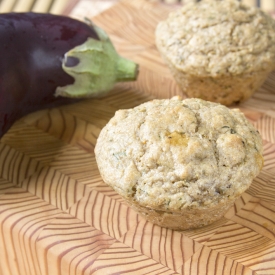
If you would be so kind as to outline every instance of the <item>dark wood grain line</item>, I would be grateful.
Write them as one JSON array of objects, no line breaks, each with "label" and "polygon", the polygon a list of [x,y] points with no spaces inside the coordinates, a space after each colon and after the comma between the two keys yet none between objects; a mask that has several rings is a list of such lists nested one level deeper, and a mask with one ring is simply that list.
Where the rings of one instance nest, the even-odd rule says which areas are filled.
[{"label": "dark wood grain line", "polygon": [[[107,219],[107,225],[111,230],[109,230],[111,236],[112,236],[117,239],[119,239],[125,232],[129,227],[127,227],[128,222],[128,218],[130,221],[130,216],[124,214],[128,213],[128,207],[126,208],[120,203],[115,200],[110,199],[110,203],[111,209],[110,216],[111,214],[110,219]],[[122,220],[121,217],[126,217]],[[109,220],[112,222],[108,222]]]},{"label": "dark wood grain line", "polygon": [[253,272],[253,275],[255,274],[256,275],[263,275],[261,274],[268,275],[273,275],[274,273],[274,269],[275,271],[274,267],[270,267],[272,268],[262,268]]},{"label": "dark wood grain line", "polygon": [[[216,274],[216,270],[210,270],[209,267],[210,259],[212,258],[211,255],[212,257],[212,252],[214,251],[210,250],[209,254],[208,252],[206,263],[207,261],[206,266],[206,274],[210,273],[208,272],[213,272],[213,274]],[[216,266],[217,262],[218,261],[215,261],[215,265],[213,266]],[[212,263],[214,262],[212,261],[211,261]]]},{"label": "dark wood grain line", "polygon": [[[84,251],[80,253],[71,259],[70,265],[71,267],[72,263],[74,260],[75,259],[80,257],[80,258],[75,266],[75,272],[77,275],[77,269],[79,265],[83,262],[88,262],[88,265],[86,265],[86,269],[94,263],[94,259],[92,262],[91,260],[91,256],[94,256],[95,252],[94,254],[93,248],[91,251],[92,253],[89,251]],[[102,253],[109,247],[110,243],[110,241],[106,241],[106,247],[103,246],[101,249]],[[80,256],[83,254],[87,254],[87,255]],[[90,253],[88,254],[86,253],[88,252]]]},{"label": "dark wood grain line", "polygon": [[[268,142],[275,143],[275,118],[271,117],[267,115],[265,115],[255,123],[256,128],[258,129],[263,138],[264,139],[268,141]],[[269,100],[271,99],[266,99]]]},{"label": "dark wood grain line", "polygon": [[[59,189],[63,190],[64,188],[64,191],[60,191],[60,202],[63,202],[64,203],[64,207],[63,205],[62,209],[68,209],[69,207],[69,203],[67,199],[66,200],[66,196],[65,199],[63,199],[62,194],[68,194],[69,192],[69,180],[70,180],[67,176],[67,178],[64,177],[61,183],[61,188]],[[76,190],[77,190],[76,188],[77,184],[74,184],[74,188],[73,189],[75,192],[73,194],[74,199],[72,200],[75,202],[77,201],[76,194],[77,196]]]},{"label": "dark wood grain line", "polygon": [[[63,123],[61,123],[61,124],[63,128],[62,131],[59,127],[60,131],[60,139],[65,140],[69,140],[69,144],[73,137],[73,133],[75,132],[76,128],[76,119],[77,118],[73,117],[74,121],[74,123],[68,123],[66,117],[61,109],[58,109],[61,118]],[[67,137],[66,134],[66,129],[71,129],[72,125],[73,126],[73,130],[70,133],[72,134]]]},{"label": "dark wood grain line", "polygon": [[[120,274],[128,274],[130,272],[134,275],[137,273],[142,272],[140,268],[136,268],[134,269],[123,271],[121,271]],[[154,274],[158,274],[158,275],[165,272],[166,275],[167,273],[167,268],[161,267],[153,269],[155,270],[154,271],[153,275]],[[156,262],[154,265],[154,263],[150,265],[147,265],[146,267],[147,271],[150,267],[157,265]],[[171,270],[171,275],[173,274],[177,274],[177,273]],[[145,274],[149,274],[145,271],[147,273],[142,273]],[[160,270],[163,270],[161,273]],[[151,272],[149,273],[153,274]]]},{"label": "dark wood grain line", "polygon": [[[97,228],[97,229],[101,229],[103,228],[101,227],[98,228],[98,227],[95,222],[95,217],[94,213],[96,213],[95,210],[97,204],[98,198],[99,193],[95,193],[95,195],[93,191],[92,193],[94,195],[90,196],[94,198],[94,200],[92,202],[92,208],[90,214],[92,218],[91,219],[91,225]],[[102,212],[100,212],[100,216],[101,217],[102,217]],[[85,213],[87,211],[86,208],[84,209]],[[100,218],[100,222],[101,220],[101,218]]]},{"label": "dark wood grain line", "polygon": [[[183,245],[180,245],[180,249],[181,255],[184,255],[184,249]],[[183,244],[184,242],[184,235],[182,234],[180,239],[180,243]],[[195,245],[193,245],[192,248],[192,255],[194,255],[195,251]],[[186,263],[187,259],[188,261],[187,256],[183,262]],[[177,270],[179,270],[175,268],[177,267],[172,268],[175,270]],[[175,258],[177,257],[175,254]]]},{"label": "dark wood grain line", "polygon": [[93,132],[88,131],[88,125],[87,123],[85,130],[85,134],[81,142],[78,142],[78,146],[88,152],[93,153],[97,138],[98,138],[98,135],[93,133]]},{"label": "dark wood grain line", "polygon": [[[224,253],[230,256],[232,257],[230,258],[237,258],[237,255],[241,253],[248,253],[246,252],[253,248],[255,248],[258,244],[259,246],[259,242],[264,240],[265,238],[260,235],[257,235],[259,236],[255,239],[247,238],[247,240],[239,240],[235,242],[233,240],[230,245],[230,242],[225,243],[224,241],[220,246],[215,245],[213,246],[210,245],[211,248],[222,253]],[[254,244],[255,241],[259,241],[255,243]],[[239,247],[242,246],[241,248]]]},{"label": "dark wood grain line", "polygon": [[[20,187],[24,188],[27,192],[29,190],[30,186],[31,177],[29,177],[29,178],[25,180],[23,186]],[[42,169],[41,169],[35,173],[37,173],[38,174],[39,178],[42,172]]]},{"label": "dark wood grain line", "polygon": [[[109,206],[108,208],[107,221],[109,220],[112,222],[110,223],[107,222],[107,233],[111,236],[121,236],[120,226],[119,221],[120,208],[121,204],[117,204],[115,200],[110,200]],[[106,198],[104,195],[104,199]]]},{"label": "dark wood grain line", "polygon": [[[115,203],[117,210],[117,216],[116,221],[112,222],[112,229],[115,234],[114,226],[116,224],[120,225],[120,219],[119,221],[120,213],[123,212],[121,208],[122,208],[122,204],[121,203],[117,203],[115,200],[111,200],[114,205]],[[130,227],[129,222],[130,217],[129,214],[129,208],[127,208],[126,213],[126,217],[125,222],[124,220],[126,226],[124,227],[128,228]],[[121,236],[125,233],[121,231],[121,227],[119,225],[118,229],[118,236]],[[114,234],[113,234],[114,237],[116,235]],[[115,211],[115,206],[114,209]]]},{"label": "dark wood grain line", "polygon": [[85,150],[74,147],[72,147],[63,154],[61,155],[50,164],[50,166],[59,171],[69,176],[73,176],[75,172],[76,173],[80,173],[84,171],[88,170],[88,166],[90,170],[94,170],[94,176],[98,176],[98,172],[97,168],[96,161],[93,154],[87,153]]},{"label": "dark wood grain line", "polygon": [[[6,212],[12,210],[18,209],[22,209],[22,211],[25,211],[22,208],[23,205],[23,207],[27,205],[31,207],[33,204],[33,202],[38,200],[38,198],[37,197],[33,197],[27,200],[23,200],[24,198],[24,197],[15,198],[11,200],[7,198],[8,199],[3,198],[2,196],[0,206],[14,205],[15,203],[19,205],[11,207],[10,207],[7,209],[4,208],[4,209],[0,211],[1,216],[4,212]],[[23,202],[26,202],[26,205],[22,204],[18,204]],[[28,198],[31,196],[27,195],[26,194],[25,198]],[[37,202],[38,205],[41,202]],[[6,199],[8,202],[5,202]]]},{"label": "dark wood grain line", "polygon": [[[258,257],[254,259],[253,263],[249,264],[246,264],[247,267],[254,268],[252,267],[258,264],[264,265],[262,264],[272,262],[275,260],[275,257],[273,256],[274,257],[270,257],[267,259],[262,259],[262,257]],[[275,255],[275,247],[274,250],[270,251],[270,255],[274,255]],[[268,269],[259,268],[261,269],[257,269],[257,271],[261,271],[266,270]],[[261,256],[264,255],[265,250],[262,250]],[[274,270],[274,264],[271,265],[273,265],[272,269]]]},{"label": "dark wood grain line", "polygon": [[[56,212],[51,215],[47,214],[47,218],[41,219],[41,216],[38,221],[34,223],[33,222],[33,221],[37,219],[32,219],[32,222],[28,222],[29,223],[33,223],[27,227],[23,233],[23,226],[20,230],[22,236],[23,241],[27,239],[29,241],[21,246],[23,250],[25,251],[20,254],[28,256],[28,260],[24,261],[24,264],[28,266],[27,270],[31,271],[31,264],[33,267],[37,261],[38,263],[37,257],[37,253],[34,252],[31,246],[32,246],[32,242],[36,242],[33,240],[34,236],[40,232],[46,225],[49,222],[54,218],[56,217]],[[31,230],[32,229],[32,231],[27,234],[27,232]],[[27,250],[31,252],[27,254]],[[25,272],[30,274],[32,273],[30,272]],[[27,223],[25,223],[24,227],[25,227]]]},{"label": "dark wood grain line", "polygon": [[[131,259],[132,256],[129,256],[130,254],[135,252],[135,250],[131,248],[126,249],[122,246],[120,247],[114,247],[116,248],[111,247],[103,253],[108,256],[109,259],[114,259],[112,260],[118,259],[118,257],[116,257],[118,254],[123,256],[123,257],[119,257],[119,259],[124,259],[124,255],[128,255]],[[120,244],[123,245],[123,243]],[[133,257],[135,257],[134,255]]]},{"label": "dark wood grain line", "polygon": [[[138,222],[136,226],[135,227],[135,229],[133,234],[133,238],[132,238],[130,247],[134,247],[135,239],[136,234],[137,236]],[[126,237],[127,236],[125,233],[123,243],[125,243]],[[142,244],[143,233],[141,236],[141,241],[140,241]]]},{"label": "dark wood grain line", "polygon": [[[177,269],[176,268],[173,255],[173,231],[165,229],[166,228],[160,228],[160,236],[166,236],[160,240],[159,243],[160,258],[164,258],[164,262],[162,264],[166,265],[164,266],[169,266],[169,262],[168,258],[170,255],[171,252],[172,256],[172,265],[170,264],[171,265],[173,270]],[[165,250],[164,251],[162,250],[160,246],[161,244],[161,240],[163,240],[164,238],[164,246]],[[162,257],[162,251],[164,254]],[[156,226],[153,226],[153,230],[154,228]],[[169,235],[170,232],[171,238]],[[168,249],[165,248],[168,246]],[[170,241],[170,246],[169,244]],[[153,243],[152,246],[153,248]],[[182,235],[181,236],[182,238]]]},{"label": "dark wood grain line", "polygon": [[223,262],[222,267],[222,272],[220,273],[225,274],[226,274],[225,271],[225,265],[226,259],[225,257],[221,257],[221,255],[222,254],[218,253],[217,258],[217,260],[215,264],[215,268],[218,269],[218,262],[221,262],[219,263]]},{"label": "dark wood grain line", "polygon": [[[1,177],[5,178],[4,174],[2,173],[8,171],[8,175],[11,170],[11,166],[12,164],[11,165],[12,162],[7,160],[10,156],[14,157],[12,156],[17,152],[14,152],[12,153],[11,147],[10,149],[9,147],[4,145],[2,150],[0,151],[1,155],[1,159],[3,160],[2,163],[4,164],[4,169],[2,169]],[[9,179],[9,175],[8,177],[5,179]],[[8,165],[7,169],[5,166]]]},{"label": "dark wood grain line", "polygon": [[[232,271],[234,267],[234,263],[233,260],[230,268],[230,274],[233,274],[237,272],[232,272]],[[235,265],[235,267],[236,267],[236,266]]]},{"label": "dark wood grain line", "polygon": [[[82,223],[76,222],[78,223],[74,223],[75,218],[73,217],[71,218],[74,220],[70,221],[69,226],[70,224],[69,229],[67,224],[56,223],[56,221],[54,224],[52,223],[47,226],[48,227],[44,229],[44,231],[59,230],[61,231],[65,229],[68,230],[77,231],[77,232],[81,231],[81,233],[86,231],[82,231],[82,229],[88,230],[88,231],[90,230],[90,226],[88,224]],[[58,216],[58,220],[60,219]]]},{"label": "dark wood grain line", "polygon": [[28,167],[30,166],[30,160],[26,161],[24,161],[24,156],[21,154],[17,154],[16,161],[15,159],[15,164],[12,170],[14,172],[11,174],[12,180],[12,182],[16,182],[20,185],[21,180],[22,180],[20,171],[23,171],[22,167],[24,162],[25,165],[27,162],[27,168],[24,173],[23,178],[26,178],[27,176]]},{"label": "dark wood grain line", "polygon": [[[17,186],[22,188],[24,180],[25,180],[37,172],[40,168],[40,163],[33,159],[26,156],[23,156],[23,153],[22,155],[23,157],[22,160],[17,160],[20,161],[20,166],[18,167],[13,167],[13,170],[17,171]],[[14,181],[13,178],[12,181]]]},{"label": "dark wood grain line", "polygon": [[[137,245],[139,247],[139,251],[143,254],[145,253],[145,248],[143,247],[145,242],[144,241],[146,236],[145,232],[147,231],[145,229],[148,224],[148,222],[145,222],[143,225],[141,232],[141,235],[139,232],[140,242],[138,245],[135,241],[135,245],[133,247],[134,249]],[[150,242],[147,243],[151,244],[151,239]],[[150,256],[152,255],[151,253]]]},{"label": "dark wood grain line", "polygon": [[83,207],[82,215],[80,215],[79,210],[79,204],[76,205],[76,215],[73,216],[78,217],[82,217],[83,215],[83,221],[86,222],[87,222],[88,218],[87,215],[89,215],[90,216],[92,212],[86,211],[88,207],[90,200],[93,195],[93,192],[89,192],[88,195],[88,196],[85,203]]},{"label": "dark wood grain line", "polygon": [[[103,216],[104,211],[106,211],[106,210],[102,208],[105,208],[107,207],[107,220],[109,223],[109,217],[113,217],[113,213],[110,213],[110,210],[114,211],[112,207],[111,208],[111,204],[106,202],[106,198],[107,197],[103,196],[103,199],[100,206],[100,218],[99,216],[100,225],[98,229],[104,230],[105,225],[101,223],[104,221]],[[108,227],[105,229],[107,234],[110,235],[112,234],[109,227]],[[93,210],[92,215],[94,215],[94,211]],[[112,227],[113,225],[114,224],[109,225]],[[97,194],[99,194],[98,192]],[[117,222],[118,224],[118,221]]]},{"label": "dark wood grain line", "polygon": [[[164,265],[175,271],[177,269],[177,265],[175,261],[176,257],[175,256],[174,247],[175,243],[179,243],[179,250],[182,251],[183,262],[185,259],[185,254],[182,249],[181,243],[184,243],[183,236],[182,234],[175,233],[175,231],[161,227],[159,227],[160,229],[160,239],[159,243],[160,263]],[[176,234],[179,239],[177,242],[175,236]],[[161,245],[163,242],[163,248],[165,249],[162,249]],[[154,243],[153,242],[152,247],[154,247]],[[179,242],[180,239],[183,242]],[[160,260],[164,258],[164,261]],[[156,228],[158,227],[157,225]]]},{"label": "dark wood grain line", "polygon": [[267,125],[266,129],[270,129],[268,131],[269,135],[267,136],[269,136],[269,140],[273,142],[274,144],[275,142],[275,120],[274,118],[268,117],[267,120]]},{"label": "dark wood grain line", "polygon": [[[46,235],[46,234],[38,239],[37,241],[41,241],[46,239],[55,238],[56,238],[56,235],[61,236],[75,236],[77,234],[81,234],[90,233],[92,229],[91,230],[91,226],[87,225],[87,231],[85,231],[81,230],[79,233],[73,232],[67,232],[60,233],[59,230],[61,230],[61,228],[54,228],[48,229],[50,228],[44,228],[43,231],[52,231],[52,233]],[[72,229],[82,229],[82,227],[75,227]],[[66,231],[66,229],[64,228],[62,228],[63,231]],[[102,235],[103,234],[98,234],[98,236]],[[82,238],[76,238],[80,240]],[[71,239],[72,242],[75,239]],[[71,230],[71,227],[70,229],[67,230]]]},{"label": "dark wood grain line", "polygon": [[[166,266],[168,266],[172,269],[175,270],[177,269],[177,265],[175,259],[176,259],[173,245],[176,243],[175,236],[177,233],[175,233],[175,231],[169,229],[161,228],[161,232],[165,230],[166,235],[165,239],[165,243],[168,243],[167,245],[165,244],[165,248],[167,247],[165,255],[166,263],[167,263]],[[176,236],[179,236],[179,241],[178,239],[179,244],[180,244],[184,243],[183,236],[182,234]],[[183,261],[187,260],[184,252],[182,253]],[[180,249],[180,251],[182,251],[182,247],[183,246],[179,245]],[[191,248],[192,250],[194,249],[193,244]],[[172,258],[172,260],[170,263],[169,258]],[[170,246],[169,244],[170,241]]]},{"label": "dark wood grain line", "polygon": [[[264,256],[269,255],[274,255],[275,250],[275,246],[273,244],[268,246],[267,245],[263,246],[258,246],[258,248],[257,250],[249,251],[249,253],[247,253],[243,252],[243,258],[245,258],[245,265],[249,267],[250,267],[258,263],[262,263],[271,261],[275,258],[273,257],[268,256],[268,260],[266,260],[265,261]],[[251,263],[246,263],[247,261],[251,262],[252,260],[254,261],[250,264]]]},{"label": "dark wood grain line", "polygon": [[[231,226],[228,230],[223,230],[225,229],[223,226],[222,230],[222,234],[217,233],[214,237],[210,239],[207,243],[209,245],[212,243],[221,242],[223,246],[225,244],[227,248],[228,246],[228,244],[232,243],[232,239],[235,237],[241,237],[241,240],[244,241],[248,239],[255,238],[259,237],[260,235],[248,229],[241,227],[235,227],[235,228]],[[228,234],[227,235],[227,236],[224,235]]]},{"label": "dark wood grain line", "polygon": [[[61,174],[57,175],[57,171],[55,170],[52,171],[54,173],[49,173],[51,172],[50,168],[48,166],[46,171],[44,168],[45,173],[43,179],[43,184],[41,189],[42,191],[42,197],[45,201],[47,194],[49,197],[48,199],[50,204],[54,205],[59,206],[60,209],[62,209],[60,206],[58,202],[62,202],[62,198],[58,196],[58,185],[60,184],[60,180],[62,176]],[[54,190],[55,196],[54,194],[55,201],[53,201],[52,196],[52,190]],[[36,184],[36,189],[38,188],[38,184]],[[48,189],[47,187],[48,190],[45,190],[47,185]],[[40,178],[37,178],[37,180],[39,179],[40,181]],[[50,179],[49,177],[50,175]]]},{"label": "dark wood grain line", "polygon": [[273,195],[273,194],[275,190],[275,183],[274,178],[275,174],[271,173],[271,171],[267,171],[263,170],[260,174],[253,182],[251,186],[247,191],[247,193],[257,198],[260,198],[262,202],[263,201],[270,203],[274,205],[275,203],[275,199]]},{"label": "dark wood grain line", "polygon": [[[197,270],[201,269],[200,268],[199,265],[201,261],[201,260],[203,257],[203,253],[204,247],[203,247],[200,252],[198,258],[198,260],[196,266]],[[191,274],[193,274],[192,270],[191,269]]]},{"label": "dark wood grain line", "polygon": [[[10,266],[8,257],[7,257],[9,254],[6,247],[6,240],[5,242],[6,238],[5,239],[4,234],[3,225],[1,224],[0,238],[1,242],[3,245],[3,249],[1,253],[2,253],[1,258],[5,260],[5,272],[8,272],[8,274],[12,274],[12,271],[11,266]],[[1,266],[0,267],[2,270]]]},{"label": "dark wood grain line", "polygon": [[44,119],[47,118],[47,123],[48,121],[47,128],[46,126],[43,130],[48,133],[49,133],[51,128],[52,128],[52,120],[50,115],[50,111],[48,111],[47,114],[47,116],[44,116]]},{"label": "dark wood grain line", "polygon": [[[47,251],[53,247],[60,244],[61,243],[65,243],[77,241],[90,240],[90,237],[79,237],[79,234],[75,233],[76,234],[63,234],[63,236],[67,235],[72,236],[77,235],[77,238],[75,238],[67,240],[62,240],[58,239],[59,234],[57,232],[56,236],[55,234],[50,235],[46,237],[40,238],[36,241],[40,242],[48,238],[54,239],[54,241],[50,243],[45,247],[45,251]],[[88,244],[84,244],[83,246],[86,246],[91,244],[95,244],[99,241],[95,239],[94,241]],[[98,231],[98,234],[93,237],[103,236],[104,234]],[[71,248],[62,253],[67,253],[71,251],[74,248]],[[76,246],[76,247],[80,247],[83,245],[78,245],[80,246]]]},{"label": "dark wood grain line", "polygon": [[265,170],[269,170],[270,172],[275,171],[275,162],[274,157],[275,149],[275,145],[269,142],[265,142],[263,147],[264,149],[264,165],[263,169]]},{"label": "dark wood grain line", "polygon": [[[40,206],[45,205],[45,203],[37,198],[34,199],[38,201],[36,203],[32,202],[33,203],[29,204],[30,200],[26,201],[28,202],[28,208],[26,208],[22,209],[22,203],[21,205],[17,207],[9,208],[8,211],[17,209],[21,209],[19,211],[13,212],[7,215],[1,222],[1,228],[2,232],[8,232],[3,228],[5,227],[5,223],[11,218],[16,215],[21,214],[19,218],[10,225],[9,226],[9,235],[11,236],[11,240],[10,244],[12,247],[12,251],[16,252],[17,251],[16,246],[17,248],[17,244],[14,243],[13,238],[13,231],[16,226],[21,223],[23,226],[23,220],[31,218],[33,218],[33,216],[40,215],[44,213],[52,211],[53,210],[46,209],[48,210],[40,211],[39,213],[33,212],[35,213],[25,214],[26,215],[22,214],[25,213],[29,211],[34,209],[36,206]],[[7,240],[3,239],[4,247],[6,247],[6,241]],[[19,271],[20,269],[17,262],[16,263],[16,267]],[[8,250],[4,252],[8,255]]]},{"label": "dark wood grain line", "polygon": [[[58,188],[53,185],[55,185],[59,183],[61,175],[56,176],[57,172],[56,170],[51,171],[49,167],[45,168],[47,169],[43,169],[43,176],[42,180],[41,177],[37,177],[36,180],[35,186],[36,192],[35,194],[40,195],[42,199],[49,201],[50,204],[54,205],[58,205]],[[54,194],[55,201],[53,201],[52,196],[52,190],[54,190]],[[41,179],[43,184],[40,186],[37,183],[41,181]],[[41,186],[41,191],[37,189]]]},{"label": "dark wood grain line", "polygon": [[[73,246],[68,249],[67,249],[60,254],[58,255],[59,269],[60,271],[61,269],[61,262],[62,258],[72,251],[73,251],[79,248],[85,249],[87,246],[87,248],[91,246],[92,245],[94,245],[95,246],[91,249],[85,251],[86,253],[89,252],[89,256],[87,256],[87,255],[80,260],[79,259],[79,264],[80,262],[88,259],[88,263],[84,269],[84,270],[88,268],[87,267],[92,265],[94,263],[95,259],[92,259],[92,256],[99,253],[99,252],[103,252],[108,246],[109,248],[109,242],[107,239],[105,242],[99,238],[99,240],[96,240],[92,242],[83,244],[81,245],[77,245]],[[77,239],[73,239],[73,241],[76,241],[85,240],[84,238],[80,239],[79,238]],[[91,238],[85,238],[88,240]],[[79,256],[80,256],[80,254],[76,255]],[[84,252],[83,250],[82,255]],[[100,239],[100,243],[99,241]]]},{"label": "dark wood grain line", "polygon": [[139,90],[132,88],[130,84],[123,84],[126,86],[122,86],[119,90],[119,88],[115,89],[105,100],[109,103],[107,104],[110,105],[116,108],[132,108],[136,106],[145,102],[153,99],[153,96],[149,94],[141,93]]},{"label": "dark wood grain line", "polygon": [[[160,228],[153,224],[154,225],[150,226],[150,223],[146,222],[144,227],[145,229],[148,225],[149,228],[151,228],[150,233],[149,248],[150,254],[146,256],[150,256],[148,257],[153,258],[154,253],[153,252],[153,244],[155,243],[153,239],[154,239],[154,233],[156,229],[160,229]],[[142,254],[143,254],[147,255],[146,254],[144,251],[147,249],[143,248],[144,246],[148,247],[148,244],[144,242],[142,242],[141,250]],[[160,247],[161,243],[158,239],[158,241]],[[159,253],[161,253],[162,252],[160,248]],[[148,230],[146,230],[145,234],[146,236],[147,231]]]},{"label": "dark wood grain line", "polygon": [[[244,217],[245,216],[237,215],[235,215],[243,220],[247,221],[252,224],[256,225],[262,228],[263,231],[267,231],[268,232],[273,236],[275,236],[274,230],[271,229],[267,229],[269,228],[263,226],[263,225],[259,223],[254,220],[249,219]],[[246,211],[248,213],[251,211],[245,210],[242,211]],[[271,221],[273,224],[273,221],[269,219],[267,220]],[[260,214],[259,216],[261,216]]]},{"label": "dark wood grain line", "polygon": [[[149,259],[144,258],[138,259],[141,257],[134,255],[136,256],[128,256],[124,258],[128,260],[123,265],[123,270],[124,268],[129,266],[129,268],[128,269],[123,271],[119,271],[119,274],[146,274],[144,268],[145,269],[147,270],[151,267],[155,265],[157,265],[157,263],[150,263]],[[104,264],[104,260],[109,262],[109,259],[101,259],[101,260],[103,263],[102,265],[98,266],[97,266],[96,270],[91,270],[91,275],[95,273],[95,271],[103,270],[99,272],[103,272],[103,273],[97,273],[100,274],[104,274],[104,273],[104,269],[108,270],[112,270],[115,267],[119,265],[115,264],[108,264],[108,263]],[[142,268],[144,271],[141,271],[141,268],[131,268],[131,267],[142,263],[143,263],[143,268]],[[146,262],[149,262],[147,265]],[[158,267],[157,270],[159,270]],[[114,274],[116,273],[111,273]]]},{"label": "dark wood grain line", "polygon": [[16,184],[13,183],[5,179],[1,179],[0,177],[0,196],[3,195],[10,190],[11,190],[11,188],[15,187]]}]

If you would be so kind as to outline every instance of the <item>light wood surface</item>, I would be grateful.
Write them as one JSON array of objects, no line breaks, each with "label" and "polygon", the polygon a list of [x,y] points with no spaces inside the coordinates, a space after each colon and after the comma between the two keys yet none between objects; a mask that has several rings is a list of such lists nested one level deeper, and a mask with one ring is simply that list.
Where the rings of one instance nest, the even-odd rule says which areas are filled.
[{"label": "light wood surface", "polygon": [[64,10],[72,0],[0,0],[0,13],[13,12],[30,12],[28,11],[47,13],[47,12],[55,14],[62,14]]},{"label": "light wood surface", "polygon": [[132,59],[140,64],[140,74],[137,82],[118,84],[108,96],[100,99],[85,100],[76,104],[33,113],[16,122],[0,142],[0,275],[60,275],[91,274],[134,274],[243,275],[275,274],[275,74],[272,73],[261,89],[249,100],[239,107],[253,124],[259,129],[264,141],[264,152],[265,166],[252,185],[226,214],[221,220],[207,227],[181,232],[158,227],[144,220],[123,202],[121,198],[110,188],[104,184],[98,172],[94,156],[94,148],[98,134],[102,128],[114,114],[117,109],[133,107],[152,98],[167,98],[180,93],[169,71],[162,61],[154,43],[154,30],[158,22],[176,7],[143,0],[123,0],[95,17],[93,21],[108,32],[121,55]]},{"label": "light wood surface", "polygon": [[[94,14],[99,12],[112,5],[119,0],[0,0],[0,13],[9,12],[26,12],[30,11],[39,12],[48,12],[57,14],[61,14],[72,8],[72,4],[74,6],[74,10],[78,15],[80,11],[81,12],[87,14]],[[240,0],[245,4],[251,6],[255,6],[259,7],[266,12],[274,14],[275,10],[275,0]],[[168,4],[174,4],[183,5],[190,2],[197,2],[201,0],[146,0],[152,2],[158,2]],[[75,6],[76,2],[78,4]]]}]

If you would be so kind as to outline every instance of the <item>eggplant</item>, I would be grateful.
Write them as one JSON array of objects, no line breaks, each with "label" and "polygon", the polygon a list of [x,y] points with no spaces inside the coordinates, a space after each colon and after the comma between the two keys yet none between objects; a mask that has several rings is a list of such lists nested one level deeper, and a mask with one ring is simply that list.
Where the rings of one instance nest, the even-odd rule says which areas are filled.
[{"label": "eggplant", "polygon": [[119,56],[107,34],[90,21],[83,22],[66,16],[30,12],[28,13],[6,13],[0,14],[0,55],[1,59],[0,68],[0,138],[6,133],[16,120],[27,114],[41,109],[50,108],[78,101],[82,98],[101,96],[110,91],[116,82],[136,80],[138,73],[138,65],[132,61]]}]

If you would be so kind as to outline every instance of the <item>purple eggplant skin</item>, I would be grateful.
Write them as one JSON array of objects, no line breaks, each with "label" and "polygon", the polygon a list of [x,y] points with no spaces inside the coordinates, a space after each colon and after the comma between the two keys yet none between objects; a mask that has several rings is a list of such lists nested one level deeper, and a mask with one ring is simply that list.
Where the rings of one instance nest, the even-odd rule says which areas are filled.
[{"label": "purple eggplant skin", "polygon": [[[85,42],[89,37],[98,40],[99,38],[93,27],[85,23],[69,17],[49,14],[33,13],[6,13],[0,14],[0,56],[1,60],[0,65],[0,138],[5,134],[16,120],[29,113],[41,109],[54,107],[79,101],[79,99],[60,97],[54,96],[55,91],[58,86],[64,86],[73,83],[75,79],[62,70],[62,61],[66,52],[75,47]],[[71,60],[73,64],[75,60]]]}]

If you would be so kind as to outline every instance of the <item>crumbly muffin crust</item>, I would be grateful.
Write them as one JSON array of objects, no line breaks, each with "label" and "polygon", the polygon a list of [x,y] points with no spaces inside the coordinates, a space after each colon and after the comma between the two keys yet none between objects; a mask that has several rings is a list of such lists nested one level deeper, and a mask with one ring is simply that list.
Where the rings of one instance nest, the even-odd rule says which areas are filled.
[{"label": "crumbly muffin crust", "polygon": [[195,3],[188,4],[170,14],[166,20],[159,23],[156,29],[156,45],[163,59],[166,63],[183,93],[189,97],[197,97],[206,100],[221,103],[228,106],[242,102],[248,99],[259,89],[275,66],[275,21],[261,10],[254,7],[248,7],[236,0],[206,0]]},{"label": "crumbly muffin crust", "polygon": [[222,1],[214,0],[205,0],[198,3],[192,3],[184,6],[176,11],[171,13],[167,19],[159,24],[156,30],[157,44],[161,51],[165,53],[167,59],[171,62],[179,69],[186,72],[200,76],[240,75],[257,71],[270,70],[271,65],[274,69],[275,55],[275,21],[268,15],[256,7],[249,7],[236,0],[226,0]]},{"label": "crumbly muffin crust", "polygon": [[[162,226],[180,229],[201,226],[220,218],[224,211],[230,207],[236,198],[247,189],[260,170],[263,164],[261,137],[254,127],[249,123],[242,113],[235,109],[230,109],[222,105],[198,99],[174,99],[154,100],[140,105],[132,109],[117,111],[115,115],[102,130],[97,141],[95,151],[98,167],[104,181],[112,187],[134,207],[152,221]],[[217,212],[215,217],[212,211]]]}]

